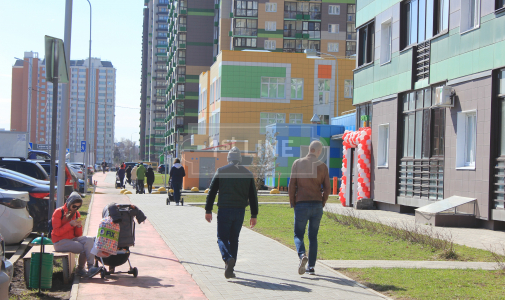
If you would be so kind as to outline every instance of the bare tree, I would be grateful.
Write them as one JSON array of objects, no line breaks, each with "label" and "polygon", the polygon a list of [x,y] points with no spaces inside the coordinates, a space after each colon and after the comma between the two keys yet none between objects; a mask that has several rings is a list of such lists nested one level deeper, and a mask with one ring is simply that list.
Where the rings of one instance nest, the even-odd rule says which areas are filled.
[{"label": "bare tree", "polygon": [[277,157],[276,154],[276,148],[277,142],[276,137],[279,133],[274,133],[267,131],[265,139],[262,143],[258,145],[257,156],[253,160],[252,164],[250,168],[255,177],[255,181],[256,189],[259,190],[264,186],[265,180],[266,177],[274,172],[276,167],[279,165],[275,162]]},{"label": "bare tree", "polygon": [[114,151],[114,161],[115,163],[119,163],[125,161],[138,161],[138,146],[136,145],[136,141],[131,141],[130,139],[122,138],[120,142],[116,143],[116,145]]}]

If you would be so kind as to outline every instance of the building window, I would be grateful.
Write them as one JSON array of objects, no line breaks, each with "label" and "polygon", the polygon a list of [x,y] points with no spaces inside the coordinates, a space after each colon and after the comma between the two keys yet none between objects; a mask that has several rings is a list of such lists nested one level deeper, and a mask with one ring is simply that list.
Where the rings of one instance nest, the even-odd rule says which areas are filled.
[{"label": "building window", "polygon": [[235,16],[241,16],[246,17],[244,16],[251,17],[257,17],[258,15],[258,3],[257,1],[253,1],[247,0],[249,1],[242,0],[238,0],[236,1],[235,2]]},{"label": "building window", "polygon": [[331,33],[339,33],[339,24],[328,24],[328,32]]},{"label": "building window", "polygon": [[293,114],[289,114],[289,123],[294,124],[302,124],[303,122],[303,114],[295,114],[291,113]]},{"label": "building window", "polygon": [[340,5],[329,5],[329,14],[332,15],[340,15]]},{"label": "building window", "polygon": [[[436,35],[445,31],[448,30],[449,24],[449,0],[435,0],[434,3],[433,35]],[[427,18],[427,38],[431,38],[431,33],[430,31],[431,27],[430,18],[431,8],[430,6],[432,2],[428,1]]]},{"label": "building window", "polygon": [[269,77],[262,77],[261,80],[261,98],[280,99],[285,99],[285,78]]},{"label": "building window", "polygon": [[360,66],[373,62],[374,38],[374,23],[372,22],[358,29],[359,35],[359,41],[358,62],[358,66]]},{"label": "building window", "polygon": [[328,43],[327,46],[327,51],[330,52],[339,52],[339,43]]},{"label": "building window", "polygon": [[265,134],[266,132],[266,126],[271,124],[280,123],[285,123],[285,113],[262,113],[264,112],[260,113],[260,134]]},{"label": "building window", "polygon": [[257,36],[258,20],[254,19],[235,19],[235,22],[234,35],[249,36]]},{"label": "building window", "polygon": [[303,98],[303,79],[299,78],[292,78],[291,81],[291,99],[295,99],[302,100]]},{"label": "building window", "polygon": [[480,0],[461,0],[461,11],[460,28],[460,32],[462,33],[469,30],[476,28],[480,26]]},{"label": "building window", "polygon": [[297,19],[297,15],[307,16],[308,15],[311,20],[321,20],[321,3],[291,2],[286,1],[284,4],[284,19]]},{"label": "building window", "polygon": [[495,10],[496,10],[500,9],[505,8],[505,0],[496,0]]},{"label": "building window", "polygon": [[219,134],[219,130],[220,114],[221,113],[217,112],[212,114],[209,120],[209,136],[213,136]]},{"label": "building window", "polygon": [[276,40],[265,40],[264,43],[264,49],[271,50],[275,50],[276,48]]},{"label": "building window", "polygon": [[214,90],[214,82],[210,85],[209,96],[209,104],[213,104],[215,99]]},{"label": "building window", "polygon": [[346,39],[349,40],[356,40],[356,28],[355,23],[347,23],[347,32]]},{"label": "building window", "polygon": [[476,111],[469,111],[465,112],[459,112],[457,116],[457,138],[456,161],[456,168],[475,168],[476,148],[476,126],[477,116]]},{"label": "building window", "polygon": [[178,38],[178,43],[179,47],[185,47],[186,41],[186,33],[179,33]]},{"label": "building window", "polygon": [[277,12],[277,3],[273,3],[267,2],[265,5],[265,11],[268,12]]},{"label": "building window", "polygon": [[381,24],[381,46],[380,63],[383,64],[387,63],[391,61],[392,43],[392,27],[391,20],[389,20]]},{"label": "building window", "polygon": [[344,98],[353,98],[353,80],[344,80]]},{"label": "building window", "polygon": [[203,120],[199,121],[198,124],[198,134],[201,135],[205,135],[206,133],[206,123],[204,118]]},{"label": "building window", "polygon": [[256,48],[257,39],[255,38],[234,38],[234,46],[237,47],[252,48]]},{"label": "building window", "polygon": [[270,21],[266,21],[265,24],[265,31],[276,31],[276,22]]},{"label": "building window", "polygon": [[186,27],[187,23],[187,19],[186,16],[180,16],[179,19],[179,27]]},{"label": "building window", "polygon": [[347,41],[346,44],[346,56],[352,56],[356,54],[356,42],[354,41]]},{"label": "building window", "polygon": [[330,84],[330,80],[328,79],[319,79],[318,82],[318,96],[319,104],[329,104],[330,92],[331,87]]},{"label": "building window", "polygon": [[378,147],[378,166],[381,167],[388,167],[389,144],[389,124],[383,124],[379,125]]}]

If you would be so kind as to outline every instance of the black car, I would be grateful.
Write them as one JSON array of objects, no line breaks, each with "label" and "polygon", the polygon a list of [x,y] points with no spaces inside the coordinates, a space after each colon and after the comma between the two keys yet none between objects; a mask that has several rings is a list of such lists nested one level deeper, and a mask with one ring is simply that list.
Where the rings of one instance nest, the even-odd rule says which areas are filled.
[{"label": "black car", "polygon": [[6,172],[0,169],[0,188],[17,191],[24,191],[29,193],[28,211],[33,220],[33,231],[38,232],[46,232],[48,223],[48,210],[49,206],[48,203],[50,192],[50,186],[46,185],[40,184],[35,181],[30,180],[25,177],[15,175],[13,172]]},{"label": "black car", "polygon": [[12,170],[29,176],[39,180],[49,180],[49,175],[40,164],[36,161],[27,160],[23,158],[10,158],[0,157],[0,167]]},{"label": "black car", "polygon": [[[79,190],[79,186],[77,177],[70,171],[68,166],[67,166],[65,162],[65,183],[64,194],[65,198],[69,198],[68,197],[73,191],[77,191]],[[45,162],[40,162],[40,164],[46,172],[50,175],[50,161],[43,161]],[[56,163],[56,172],[55,177],[57,183],[58,173],[58,167],[59,163]]]},{"label": "black car", "polygon": [[170,169],[168,165],[166,164],[161,164],[163,165],[159,165],[158,168],[158,173],[160,173],[164,174],[165,172],[165,168],[167,168],[167,174],[168,174],[170,170],[168,169]]},{"label": "black car", "polygon": [[50,154],[46,153],[48,152],[37,150],[32,150],[28,152],[28,159],[41,160],[50,160],[51,158]]}]

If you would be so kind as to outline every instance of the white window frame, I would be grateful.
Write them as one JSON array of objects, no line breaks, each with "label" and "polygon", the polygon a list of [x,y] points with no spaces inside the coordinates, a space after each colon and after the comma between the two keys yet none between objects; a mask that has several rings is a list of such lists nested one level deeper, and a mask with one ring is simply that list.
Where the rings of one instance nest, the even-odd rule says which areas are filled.
[{"label": "white window frame", "polygon": [[340,5],[329,5],[328,9],[328,13],[331,15],[340,15]]},{"label": "white window frame", "polygon": [[265,11],[268,12],[277,12],[277,3],[273,2],[268,2],[266,3],[265,4]]},{"label": "white window frame", "polygon": [[[303,114],[301,113],[290,113],[289,116],[289,123],[292,124],[303,124]],[[291,122],[294,121],[296,122]]]},{"label": "white window frame", "polygon": [[210,86],[209,97],[210,97],[209,104],[213,104],[215,101],[215,81],[213,81]]},{"label": "white window frame", "polygon": [[353,79],[347,80],[348,79],[344,80],[344,98],[353,98]]},{"label": "white window frame", "polygon": [[[321,105],[325,105],[329,104],[331,88],[331,80],[329,79],[318,79],[318,84],[317,89],[318,87],[318,104]],[[330,89],[328,90],[325,89],[326,84],[325,86],[324,82],[327,81],[330,83]],[[321,82],[323,82],[323,89],[320,89],[321,85]],[[320,98],[319,98],[322,94],[323,98],[322,99],[322,102]]]},{"label": "white window frame", "polygon": [[378,152],[377,167],[382,168],[388,168],[389,145],[389,123],[385,123],[387,124],[381,124],[380,123],[378,133],[379,131],[378,138]]},{"label": "white window frame", "polygon": [[[303,100],[304,90],[304,82],[303,78],[292,78],[291,81],[291,87],[290,85],[291,91],[291,99],[302,100]],[[293,85],[297,86],[301,85],[301,97],[296,97],[296,91],[294,96],[293,91],[293,89],[292,91]],[[294,80],[301,80],[301,84],[300,82],[294,82]]]},{"label": "white window frame", "polygon": [[328,43],[327,46],[327,51],[330,52],[339,52],[339,43],[337,42],[333,43]]},{"label": "white window frame", "polygon": [[201,119],[200,121],[199,119],[198,126],[198,135],[205,135],[206,133],[206,121],[205,119]]},{"label": "white window frame", "polygon": [[[477,140],[477,123],[478,125],[477,110],[470,110],[470,111],[457,112],[457,133],[456,156],[456,169],[460,169],[475,170],[476,166],[476,162],[475,161],[477,156],[476,150]],[[473,141],[473,161],[467,159],[468,154],[467,147],[469,133],[468,122],[469,118],[474,118],[474,124],[472,137]]]},{"label": "white window frame", "polygon": [[341,32],[339,30],[339,24],[328,24],[328,32],[331,33],[337,33]]},{"label": "white window frame", "polygon": [[392,20],[390,19],[381,24],[381,37],[380,64],[382,65],[391,62],[392,52]]},{"label": "white window frame", "polygon": [[[285,99],[286,97],[286,78],[284,77],[261,77],[261,85],[260,96],[261,98],[272,99]],[[275,83],[277,89],[277,93],[276,97],[270,97],[270,93],[271,85],[272,87]],[[278,80],[280,79],[284,82],[281,83],[277,82],[278,83],[264,82],[264,81],[268,79],[269,80],[274,79],[274,78]],[[269,96],[265,97],[262,95],[263,89],[266,86],[268,90],[267,91],[268,95]],[[282,88],[284,92],[284,96],[283,97],[279,97],[279,93],[280,87]]]},{"label": "white window frame", "polygon": [[265,21],[265,31],[276,31],[276,21]]},{"label": "white window frame", "polygon": [[[286,115],[285,113],[267,112],[261,112],[260,115],[260,134],[266,134],[266,126],[277,123],[285,123]],[[262,120],[266,120],[266,122],[262,122]],[[279,118],[281,114],[282,116],[283,117]],[[272,122],[269,121],[272,120]],[[266,113],[266,118],[265,116]]]},{"label": "white window frame", "polygon": [[264,43],[264,49],[269,50],[275,50],[276,48],[276,40],[265,40]]},{"label": "white window frame", "polygon": [[[460,21],[460,33],[462,34],[480,27],[481,0],[461,0]],[[473,18],[474,25],[472,27],[470,26],[471,22],[470,18],[472,9],[473,9],[474,13]],[[474,7],[470,7],[473,1]]]}]

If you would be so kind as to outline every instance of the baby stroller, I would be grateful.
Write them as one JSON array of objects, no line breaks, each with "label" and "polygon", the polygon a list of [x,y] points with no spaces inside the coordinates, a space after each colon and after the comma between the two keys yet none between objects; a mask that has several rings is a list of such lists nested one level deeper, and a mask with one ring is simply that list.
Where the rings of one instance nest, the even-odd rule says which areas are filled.
[{"label": "baby stroller", "polygon": [[[172,184],[172,180],[170,177],[168,185],[169,189],[167,193],[168,195],[166,202],[166,205],[170,205],[171,202],[175,202],[174,193],[175,192],[170,192],[170,190],[173,190]],[[181,193],[181,196],[180,201],[181,205],[184,205],[184,200]]]},{"label": "baby stroller", "polygon": [[122,184],[120,179],[119,176],[116,175],[116,179],[115,186],[116,190],[118,188],[122,188]]},{"label": "baby stroller", "polygon": [[[111,255],[108,257],[96,257],[95,262],[96,271],[89,277],[92,277],[99,273],[102,279],[107,275],[118,273],[126,273],[131,274],[136,278],[138,275],[138,269],[135,267],[132,268],[129,258],[130,254],[129,248],[135,245],[135,227],[134,216],[139,224],[145,221],[146,218],[142,211],[133,205],[111,203],[104,208],[102,215],[103,218],[110,216],[114,222],[120,225],[118,244],[118,250],[116,255]],[[115,267],[122,265],[128,261],[129,269],[127,272],[116,272]],[[105,265],[109,266],[109,270],[105,270]],[[103,265],[99,267],[99,262]]]},{"label": "baby stroller", "polygon": [[136,194],[145,194],[145,191],[144,180],[138,180],[137,178],[136,183],[136,187],[135,185],[136,190]]}]

